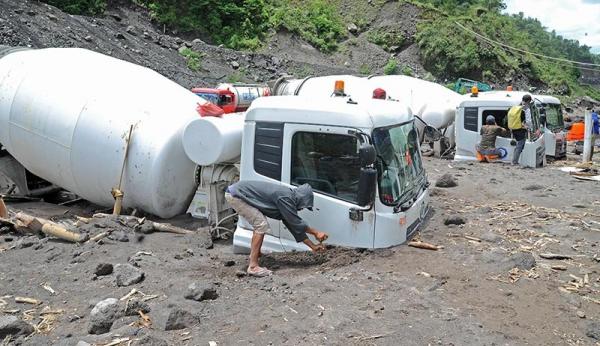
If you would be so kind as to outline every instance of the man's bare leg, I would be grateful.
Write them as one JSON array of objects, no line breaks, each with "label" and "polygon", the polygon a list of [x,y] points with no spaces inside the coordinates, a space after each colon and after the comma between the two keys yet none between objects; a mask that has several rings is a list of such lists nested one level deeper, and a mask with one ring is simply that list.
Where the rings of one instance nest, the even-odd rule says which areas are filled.
[{"label": "man's bare leg", "polygon": [[261,249],[265,234],[261,233],[253,232],[251,243],[251,248],[249,264],[248,271],[250,273],[255,273],[261,270],[259,263],[259,258],[261,254]]}]

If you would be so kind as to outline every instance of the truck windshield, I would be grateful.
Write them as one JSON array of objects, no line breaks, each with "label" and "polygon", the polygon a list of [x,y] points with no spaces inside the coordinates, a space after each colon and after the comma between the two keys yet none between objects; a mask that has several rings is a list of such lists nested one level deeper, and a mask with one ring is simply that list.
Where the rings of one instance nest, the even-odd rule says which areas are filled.
[{"label": "truck windshield", "polygon": [[545,104],[546,119],[547,123],[547,127],[551,130],[559,130],[564,128],[564,121],[561,106],[560,104]]},{"label": "truck windshield", "polygon": [[382,203],[389,205],[399,205],[404,203],[417,195],[425,181],[425,177],[418,145],[418,136],[413,122],[403,124],[390,127],[378,128],[373,131],[373,139],[377,153],[378,159],[377,161],[379,192]]},{"label": "truck windshield", "polygon": [[216,105],[219,105],[219,97],[217,94],[207,93],[203,93],[200,92],[196,93],[196,95],[201,97],[209,102],[210,102]]}]

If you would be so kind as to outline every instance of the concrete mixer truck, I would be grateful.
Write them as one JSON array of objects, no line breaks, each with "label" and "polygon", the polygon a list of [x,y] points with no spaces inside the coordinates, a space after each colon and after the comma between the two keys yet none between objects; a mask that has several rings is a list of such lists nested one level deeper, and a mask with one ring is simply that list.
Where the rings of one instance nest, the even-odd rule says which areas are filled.
[{"label": "concrete mixer truck", "polygon": [[217,86],[217,88],[193,88],[191,91],[202,98],[218,106],[226,113],[233,113],[246,111],[252,102],[256,98],[270,95],[270,90],[267,86],[256,84],[242,84],[238,83],[232,84],[222,83]]},{"label": "concrete mixer truck", "polygon": [[[310,184],[315,192],[314,212],[301,214],[310,224],[328,231],[330,244],[369,248],[386,247],[402,243],[421,227],[429,209],[428,181],[422,165],[414,117],[408,107],[396,102],[369,99],[356,101],[346,97],[269,97],[256,99],[246,114],[236,113],[221,117],[202,117],[196,112],[200,97],[149,69],[86,50],[69,48],[15,51],[0,57],[0,141],[11,155],[33,173],[86,199],[103,206],[111,206],[114,201],[111,191],[118,183],[123,162],[125,166],[123,178],[123,207],[137,208],[164,218],[190,211],[214,220],[217,227],[228,209],[223,197],[223,188],[237,179],[263,180],[285,185]],[[297,244],[281,222],[270,219],[272,233],[265,239],[263,251],[305,250],[304,244]],[[234,234],[234,250],[244,253],[250,246],[251,227],[241,219]],[[129,146],[126,141],[131,124],[134,128]]]},{"label": "concrete mixer truck", "polygon": [[[488,115],[494,116],[497,124],[504,127],[508,130],[508,112],[511,107],[520,103],[525,92],[511,91],[492,91],[464,95],[458,107],[456,115],[456,153],[454,159],[458,161],[465,160],[473,161],[477,159],[476,147],[481,140],[480,131]],[[546,162],[546,155],[545,138],[540,121],[539,109],[534,103],[532,107],[532,118],[533,128],[529,129],[529,135],[519,160],[521,166],[534,168],[544,166]],[[500,148],[503,154],[498,161],[511,163],[516,146],[516,142],[512,138],[496,137],[496,148]]]},{"label": "concrete mixer truck", "polygon": [[[407,76],[372,76],[364,78],[348,75],[336,75],[332,76],[310,77],[303,79],[294,79],[283,77],[276,81],[273,87],[273,95],[291,95],[310,96],[314,97],[332,94],[332,87],[336,81],[343,81],[346,93],[355,99],[367,99],[372,98],[373,92],[376,88],[381,88],[386,91],[388,99],[400,102],[409,106],[415,114],[417,119],[416,124],[422,142],[427,133],[436,144],[436,152],[440,155],[454,147],[455,142],[454,129],[453,125],[457,106],[461,95],[438,84]],[[432,130],[438,136],[432,136]]]}]

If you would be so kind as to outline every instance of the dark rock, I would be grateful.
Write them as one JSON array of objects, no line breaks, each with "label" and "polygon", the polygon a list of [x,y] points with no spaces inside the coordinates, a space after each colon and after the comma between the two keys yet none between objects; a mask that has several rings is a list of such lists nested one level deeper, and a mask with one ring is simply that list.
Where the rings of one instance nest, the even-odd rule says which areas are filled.
[{"label": "dark rock", "polygon": [[114,298],[108,298],[97,303],[90,313],[90,324],[87,331],[91,334],[103,334],[109,332],[111,328],[114,321],[121,316],[119,305],[119,301]]},{"label": "dark rock", "polygon": [[510,265],[510,269],[515,268],[515,267],[524,270],[529,270],[536,266],[536,261],[534,257],[531,253],[527,252],[520,252],[515,254],[514,254],[508,258],[505,262]]},{"label": "dark rock", "polygon": [[98,264],[94,272],[95,275],[100,276],[109,275],[113,273],[113,265],[109,263],[101,263],[99,264]]},{"label": "dark rock", "polygon": [[168,343],[164,340],[160,338],[150,335],[146,335],[140,338],[131,345],[135,346],[168,346]]},{"label": "dark rock", "polygon": [[28,9],[27,14],[31,16],[35,16],[37,13],[37,12],[33,10],[29,10]]},{"label": "dark rock", "polygon": [[188,286],[188,288],[184,296],[187,299],[198,301],[210,300],[214,300],[218,298],[218,294],[214,285],[210,283],[194,282]]},{"label": "dark rock", "polygon": [[171,310],[168,315],[163,329],[166,331],[173,330],[177,330],[192,327],[200,322],[198,317],[190,312],[176,307]]},{"label": "dark rock", "polygon": [[0,340],[4,340],[8,336],[16,337],[21,336],[26,336],[34,332],[34,327],[28,323],[19,319],[15,316],[9,315],[0,315]]},{"label": "dark rock", "polygon": [[487,232],[482,234],[478,236],[481,240],[486,241],[492,243],[498,243],[502,241],[502,237],[498,235],[491,231],[489,231]]},{"label": "dark rock", "polygon": [[126,306],[124,310],[124,314],[127,316],[137,316],[139,311],[141,311],[144,313],[148,313],[152,310],[151,309],[147,303],[136,299],[131,299],[133,300],[128,301]]},{"label": "dark rock", "polygon": [[525,190],[529,191],[533,191],[540,190],[544,188],[544,186],[536,184],[531,184],[533,185],[528,185],[523,188]]},{"label": "dark rock", "polygon": [[449,188],[458,186],[458,184],[456,180],[451,174],[447,173],[438,178],[438,179],[435,184],[436,187]]},{"label": "dark rock", "polygon": [[116,38],[121,40],[126,38],[125,37],[124,34],[120,33],[116,33],[115,35],[115,39]]},{"label": "dark rock", "polygon": [[236,276],[236,277],[240,278],[244,277],[248,275],[247,272],[246,272],[242,270],[237,270],[235,274]]},{"label": "dark rock", "polygon": [[461,216],[457,215],[453,215],[444,219],[444,225],[461,225],[466,223],[466,220]]},{"label": "dark rock", "polygon": [[600,322],[591,322],[587,325],[586,330],[586,336],[587,336],[595,340],[600,341]]},{"label": "dark rock", "polygon": [[351,33],[355,35],[357,34],[359,29],[357,25],[353,23],[351,23],[347,26],[347,30]]},{"label": "dark rock", "polygon": [[140,282],[144,279],[145,273],[142,271],[129,264],[118,264],[115,266],[116,280],[117,286],[129,286]]},{"label": "dark rock", "polygon": [[138,35],[137,34],[135,30],[135,27],[131,25],[126,28],[126,32],[134,36]]},{"label": "dark rock", "polygon": [[233,260],[228,260],[224,262],[224,266],[226,267],[230,267],[235,265],[237,263]]}]

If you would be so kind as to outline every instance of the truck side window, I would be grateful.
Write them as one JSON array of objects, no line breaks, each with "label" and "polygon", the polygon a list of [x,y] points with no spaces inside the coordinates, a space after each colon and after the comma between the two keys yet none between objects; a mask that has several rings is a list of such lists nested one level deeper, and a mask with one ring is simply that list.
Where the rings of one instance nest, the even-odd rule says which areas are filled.
[{"label": "truck side window", "polygon": [[485,124],[485,119],[486,119],[488,115],[490,115],[494,116],[497,125],[502,127],[508,130],[508,119],[507,117],[508,113],[508,109],[504,110],[483,110],[482,114],[481,119],[482,124]]},{"label": "truck side window", "polygon": [[343,200],[355,203],[357,201],[358,185],[360,173],[360,164],[358,154],[358,142],[355,137],[346,135],[316,133],[308,132],[298,132],[293,135],[292,142],[291,183],[297,185],[307,183],[311,185],[314,190],[329,195],[336,196]]},{"label": "truck side window", "polygon": [[479,111],[477,107],[465,107],[464,114],[464,129],[469,131],[478,132],[479,125],[478,122],[479,122],[478,111]]}]

